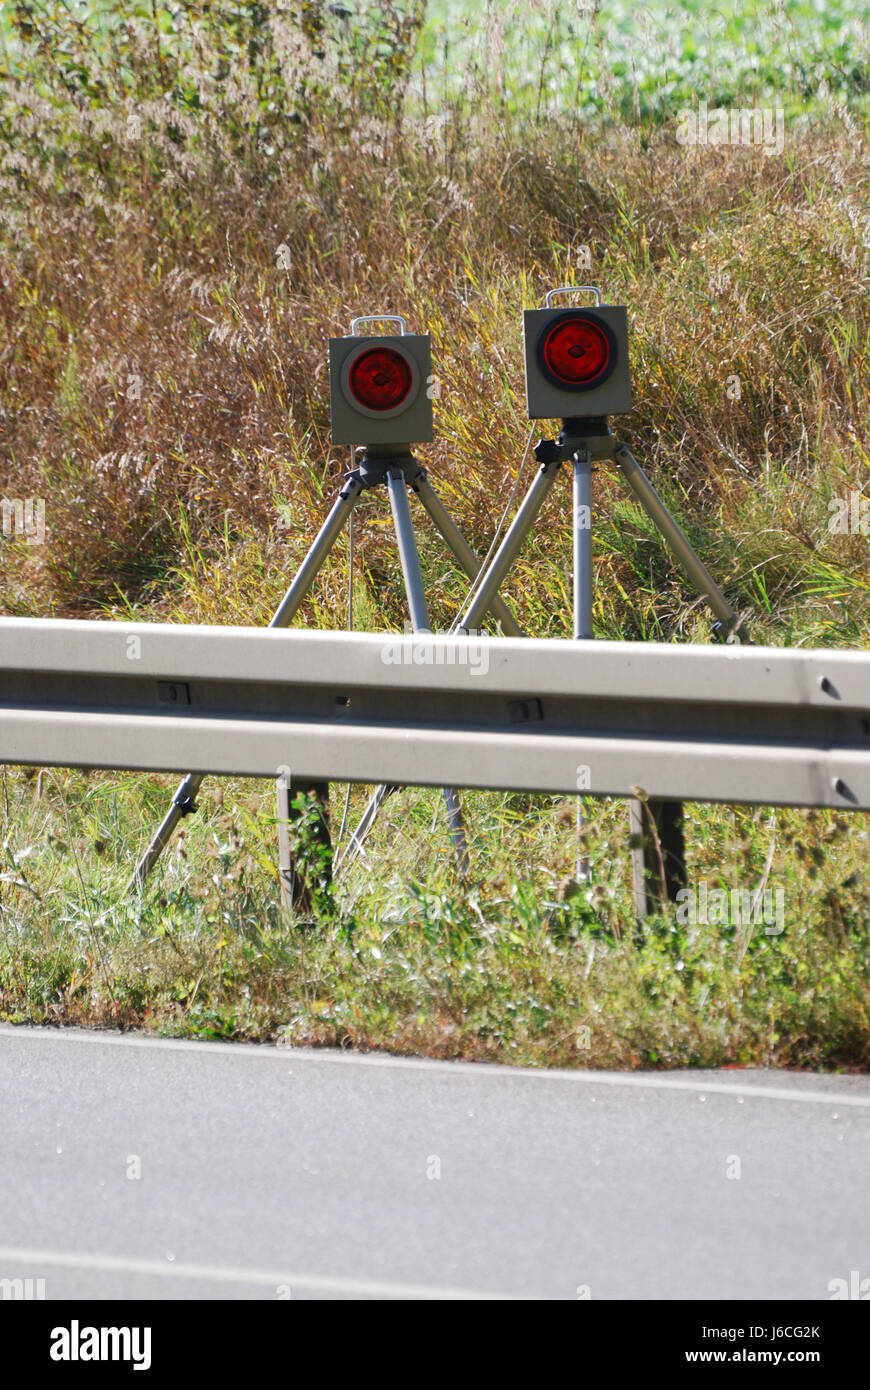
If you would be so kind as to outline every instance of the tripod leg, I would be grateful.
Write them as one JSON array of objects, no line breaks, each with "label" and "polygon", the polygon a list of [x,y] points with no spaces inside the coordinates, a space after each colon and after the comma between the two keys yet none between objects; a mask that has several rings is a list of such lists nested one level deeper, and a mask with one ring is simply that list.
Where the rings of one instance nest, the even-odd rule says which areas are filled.
[{"label": "tripod leg", "polygon": [[144,883],[154,864],[171,837],[179,820],[185,815],[196,811],[195,797],[204,779],[203,774],[189,774],[178,787],[172,801],[170,808],[137,865],[134,877],[134,884],[141,887]]},{"label": "tripod leg", "polygon": [[[630,807],[632,833],[642,837],[643,848],[633,851],[633,864],[636,908],[639,918],[648,915],[666,902],[675,902],[677,891],[687,883],[683,827],[683,808],[681,803],[651,800],[645,806],[633,800]],[[631,489],[679,560],[697,589],[707,601],[725,632],[734,632],[742,636],[739,614],[732,607],[627,447],[623,443],[616,448],[615,456]],[[649,830],[654,830],[661,853],[660,863],[658,848],[650,842]]]},{"label": "tripod leg", "polygon": [[[429,482],[422,470],[410,483],[432,521],[468,578],[474,582],[480,571],[480,561],[459,530],[447,509]],[[496,595],[491,602],[490,611],[499,623],[504,635],[522,638],[525,634],[508,606]]]},{"label": "tripod leg", "polygon": [[625,444],[619,444],[615,451],[615,457],[630,488],[684,568],[695,586],[707,602],[724,628],[739,633],[740,620],[738,612],[732,608],[722,591],[694,550],[692,545]]},{"label": "tripod leg", "polygon": [[468,876],[470,867],[468,855],[464,820],[458,791],[452,788],[448,788],[443,791],[447,810],[448,827],[458,861],[460,876],[464,878]]},{"label": "tripod leg", "polygon": [[[321,567],[346,523],[364,487],[358,477],[352,475],[346,479],[343,487],[319,533],[309,550],[296,577],[269,623],[269,627],[285,627],[292,621]],[[204,779],[204,774],[188,774],[178,788],[168,812],[137,865],[134,876],[134,884],[141,887],[170,838],[180,818],[196,809],[194,798]]]},{"label": "tripod leg", "polygon": [[542,465],[471,602],[458,624],[459,631],[477,631],[486,613],[492,610],[492,604],[510,567],[531,529],[539,511],[558,474],[559,464],[557,460]]},{"label": "tripod leg", "polygon": [[[592,463],[587,451],[578,450],[573,459],[573,494],[574,640],[593,639],[593,611],[594,581],[592,547]],[[577,858],[576,875],[578,881],[587,881],[590,875],[590,862],[581,838],[585,819],[583,800],[577,799],[577,829],[580,851]]]},{"label": "tripod leg", "polygon": [[578,452],[574,458],[573,495],[574,626],[574,639],[593,639],[592,611],[593,607],[592,518],[592,461]]},{"label": "tripod leg", "polygon": [[346,479],[343,487],[319,533],[309,550],[294,580],[269,623],[269,627],[279,628],[288,626],[299,609],[315,578],[345,526],[363,490],[363,485],[358,477],[351,476]]},{"label": "tripod leg", "polygon": [[412,624],[415,632],[429,631],[429,618],[407,493],[407,485],[404,473],[399,469],[389,471],[387,479],[390,501]]},{"label": "tripod leg", "polygon": [[370,798],[357,826],[351,835],[346,847],[335,864],[334,871],[336,876],[352,864],[362,851],[365,838],[372,826],[383,801],[388,794],[395,789],[381,783]]},{"label": "tripod leg", "polygon": [[[429,631],[429,618],[407,493],[407,482],[403,471],[397,469],[388,471],[387,481],[394,523],[412,622],[415,631]],[[446,788],[444,793],[447,806],[448,821],[461,876],[466,876],[469,870],[467,844],[457,791]]]}]

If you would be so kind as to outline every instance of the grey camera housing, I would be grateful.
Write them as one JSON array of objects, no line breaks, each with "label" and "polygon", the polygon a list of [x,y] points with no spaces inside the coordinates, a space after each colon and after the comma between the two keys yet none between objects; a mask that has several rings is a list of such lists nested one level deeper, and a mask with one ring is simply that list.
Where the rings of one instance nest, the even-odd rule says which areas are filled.
[{"label": "grey camera housing", "polygon": [[[627,310],[624,306],[600,306],[568,310],[564,307],[527,310],[523,313],[526,394],[528,415],[533,419],[555,419],[595,417],[626,413],[632,410],[629,367]],[[615,343],[615,365],[602,384],[586,389],[562,387],[547,377],[538,359],[538,346],[543,332],[554,320],[565,317],[569,313],[576,313],[601,322],[609,332],[612,348]]]},{"label": "grey camera housing", "polygon": [[[431,395],[431,344],[429,335],[402,334],[368,337],[354,335],[329,339],[329,366],[332,440],[334,444],[393,445],[428,442],[433,439],[433,416]],[[353,399],[346,389],[346,367],[349,359],[358,352],[380,347],[389,348],[407,355],[415,379],[413,393],[407,404],[392,412],[371,412]]]}]

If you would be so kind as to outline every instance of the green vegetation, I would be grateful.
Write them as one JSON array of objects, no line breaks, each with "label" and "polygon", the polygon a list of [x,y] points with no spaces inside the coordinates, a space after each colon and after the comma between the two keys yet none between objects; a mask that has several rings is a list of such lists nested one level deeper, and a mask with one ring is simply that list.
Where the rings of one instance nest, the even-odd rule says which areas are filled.
[{"label": "green vegetation", "polygon": [[460,102],[470,74],[514,112],[578,110],[585,125],[618,112],[624,119],[666,118],[683,104],[777,104],[798,117],[817,104],[841,101],[867,108],[868,7],[843,0],[782,0],[778,3],[722,0],[712,7],[699,0],[657,0],[641,5],[625,0],[579,0],[491,3],[469,0],[430,0],[422,42],[422,59],[435,70],[427,74],[427,91]]},{"label": "green vegetation", "polygon": [[[868,256],[867,7],[728,5],[709,18],[701,5],[535,9],[521,22],[509,7],[453,7],[288,5],[16,5],[7,9],[0,126],[0,484],[3,496],[46,499],[47,544],[1,538],[0,604],[5,613],[258,624],[266,620],[303,555],[348,460],[329,443],[324,341],[364,310],[396,310],[431,332],[441,391],[427,465],[469,541],[486,551],[513,482],[526,436],[518,316],[555,283],[594,281],[630,308],[636,409],[623,432],[762,643],[866,646],[870,587],[868,536],[829,530],[831,504],[867,490]],[[580,890],[572,878],[579,845],[573,803],[540,797],[466,795],[475,873],[469,889],[456,887],[439,795],[407,790],[388,800],[361,860],[308,919],[280,915],[272,792],[258,785],[210,781],[142,902],[126,894],[131,865],[178,779],[6,769],[0,883],[0,1018],[144,1026],[197,1035],[338,1043],[552,1065],[759,1063],[864,1067],[870,1058],[868,817],[688,806],[690,874],[713,889],[782,889],[785,930],[661,917],[639,933],[631,909],[625,804],[591,802],[585,832],[594,877]],[[597,475],[595,632],[602,637],[705,642],[710,628],[697,598],[607,469]],[[505,592],[530,633],[568,637],[570,548],[566,489],[558,487]],[[402,629],[401,575],[384,501],[373,496],[358,512],[354,625]],[[787,113],[783,150],[677,144],[678,111],[701,102],[780,105]],[[449,625],[466,590],[428,527],[420,524],[422,558],[435,625]],[[299,621],[336,628],[346,625],[347,554],[340,550]],[[345,790],[334,787],[333,822],[340,822]]]}]

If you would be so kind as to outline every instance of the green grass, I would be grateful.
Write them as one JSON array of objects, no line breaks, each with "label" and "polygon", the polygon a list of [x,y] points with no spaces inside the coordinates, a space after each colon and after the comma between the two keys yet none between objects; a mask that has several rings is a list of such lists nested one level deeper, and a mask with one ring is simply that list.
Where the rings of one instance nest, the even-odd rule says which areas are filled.
[{"label": "green grass", "polygon": [[713,8],[697,0],[656,0],[639,6],[623,0],[577,0],[573,3],[467,3],[463,0],[430,0],[421,50],[427,64],[427,92],[437,100],[461,100],[470,80],[484,83],[509,108],[561,115],[575,109],[588,124],[617,109],[626,118],[670,118],[680,107],[706,100],[711,105],[781,105],[791,117],[841,101],[867,101],[869,6],[844,0],[785,0],[781,3],[723,0]]},{"label": "green grass", "polygon": [[541,1065],[598,1066],[760,1064],[820,1067],[863,1066],[868,1062],[867,952],[870,885],[853,870],[857,833],[865,857],[867,830],[830,814],[689,808],[690,867],[711,893],[740,881],[753,888],[769,860],[769,881],[784,888],[784,931],[772,935],[762,926],[680,925],[672,918],[651,920],[641,935],[631,923],[624,807],[618,802],[595,803],[587,832],[593,863],[593,881],[580,891],[571,877],[576,849],[573,807],[556,799],[471,793],[466,800],[475,870],[473,886],[461,893],[454,882],[440,797],[411,789],[388,802],[362,863],[353,869],[314,928],[281,916],[276,888],[271,804],[239,783],[209,783],[202,813],[177,837],[143,902],[125,892],[133,853],[166,804],[169,780],[46,772],[6,774],[1,984],[6,1019],[146,1027],[181,1035],[369,1047]]}]

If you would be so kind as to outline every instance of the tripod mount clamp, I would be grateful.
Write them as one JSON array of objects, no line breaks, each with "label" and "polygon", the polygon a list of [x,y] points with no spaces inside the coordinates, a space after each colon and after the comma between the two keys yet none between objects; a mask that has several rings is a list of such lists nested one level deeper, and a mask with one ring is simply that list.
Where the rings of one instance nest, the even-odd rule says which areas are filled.
[{"label": "tripod mount clamp", "polygon": [[754,645],[746,629],[746,623],[749,615],[745,613],[735,612],[730,621],[718,620],[712,624],[711,631],[717,640],[723,641],[729,645]]},{"label": "tripod mount clamp", "polygon": [[362,455],[357,461],[357,469],[347,477],[357,479],[365,489],[386,484],[390,472],[401,472],[410,485],[423,469],[418,459],[411,453],[409,446],[365,446]]},{"label": "tripod mount clamp", "polygon": [[535,458],[546,468],[550,465],[560,463],[582,454],[583,459],[592,462],[614,458],[616,442],[609,428],[606,417],[580,417],[563,419],[562,428],[557,439],[541,439],[534,449]]}]

